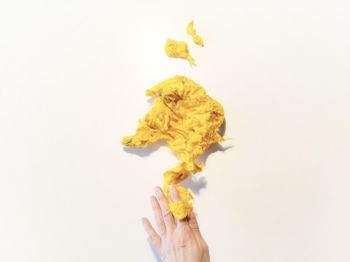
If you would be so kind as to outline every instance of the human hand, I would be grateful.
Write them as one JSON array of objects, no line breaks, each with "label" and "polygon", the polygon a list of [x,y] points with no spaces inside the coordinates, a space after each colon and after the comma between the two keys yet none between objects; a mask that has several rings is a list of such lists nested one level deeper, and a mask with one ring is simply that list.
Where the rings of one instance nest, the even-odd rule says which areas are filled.
[{"label": "human hand", "polygon": [[[146,231],[150,238],[153,245],[163,262],[210,262],[209,250],[207,245],[201,234],[195,215],[193,212],[187,217],[181,220],[175,219],[169,209],[168,203],[164,194],[160,187],[155,188],[156,197],[151,195],[151,203],[155,218],[157,230],[157,232],[153,227],[147,218],[142,218],[142,222]],[[170,186],[171,199],[174,201],[180,200],[179,194],[174,186]]]}]

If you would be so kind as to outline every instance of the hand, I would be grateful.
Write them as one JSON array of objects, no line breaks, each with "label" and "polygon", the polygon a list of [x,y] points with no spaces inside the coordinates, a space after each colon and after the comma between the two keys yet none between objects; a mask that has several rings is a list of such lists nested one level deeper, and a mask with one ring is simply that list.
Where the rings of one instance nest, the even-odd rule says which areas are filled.
[{"label": "hand", "polygon": [[[145,229],[150,238],[153,245],[163,262],[209,262],[209,250],[205,241],[202,237],[200,231],[196,218],[193,212],[187,217],[181,220],[175,219],[169,209],[168,203],[162,190],[158,187],[155,188],[156,197],[151,196],[151,203],[155,218],[157,228],[157,232],[147,218],[141,218]],[[172,201],[180,200],[179,195],[175,187],[171,185],[170,190]]]}]

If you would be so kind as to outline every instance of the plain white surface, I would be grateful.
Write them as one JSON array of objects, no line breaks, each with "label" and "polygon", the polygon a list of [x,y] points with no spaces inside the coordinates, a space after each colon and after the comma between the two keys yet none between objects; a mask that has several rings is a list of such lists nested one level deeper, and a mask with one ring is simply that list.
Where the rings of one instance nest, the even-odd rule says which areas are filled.
[{"label": "plain white surface", "polygon": [[[234,139],[224,144],[233,148],[209,156],[203,173],[195,176],[192,185],[204,186],[196,195],[195,207],[202,230],[210,248],[212,261],[321,262],[331,261],[344,262],[350,260],[349,164],[350,148],[350,74],[350,30],[349,1],[312,1],[245,0],[229,1],[152,0],[148,1],[63,1],[1,1],[0,9],[0,262],[155,261],[140,221],[141,216],[152,217],[149,199],[155,185],[161,185],[163,171],[175,165],[177,160],[166,147],[144,152],[145,156],[125,152],[119,142],[121,136],[134,133],[138,121],[150,107],[143,90],[175,74],[183,74],[203,85],[209,94],[224,105],[226,112],[226,135]],[[203,37],[206,45],[203,49],[190,44],[190,49],[199,64],[191,69],[185,61],[166,58],[162,50],[167,37],[190,41],[184,29],[191,18],[195,20],[197,30]]]}]

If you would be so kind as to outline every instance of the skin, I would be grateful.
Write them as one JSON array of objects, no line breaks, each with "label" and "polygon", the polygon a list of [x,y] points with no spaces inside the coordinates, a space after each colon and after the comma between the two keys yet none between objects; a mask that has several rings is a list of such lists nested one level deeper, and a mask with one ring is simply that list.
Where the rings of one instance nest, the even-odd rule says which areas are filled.
[{"label": "skin", "polygon": [[[175,219],[169,209],[168,203],[164,194],[160,187],[155,187],[155,196],[151,196],[150,200],[156,223],[156,231],[148,219],[143,217],[142,220],[143,225],[151,241],[159,256],[163,262],[210,262],[208,246],[202,236],[194,213],[193,212],[187,217],[181,220]],[[175,187],[170,186],[171,200],[176,201],[180,200],[179,195]]]}]

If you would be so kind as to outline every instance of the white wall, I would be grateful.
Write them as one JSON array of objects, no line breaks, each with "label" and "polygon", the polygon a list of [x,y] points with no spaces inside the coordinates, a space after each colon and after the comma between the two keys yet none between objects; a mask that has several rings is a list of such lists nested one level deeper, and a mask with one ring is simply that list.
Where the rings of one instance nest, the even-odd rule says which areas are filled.
[{"label": "white wall", "polygon": [[[0,262],[155,261],[140,221],[141,216],[152,217],[149,199],[155,185],[161,185],[163,171],[175,165],[177,160],[166,147],[137,153],[125,152],[119,142],[121,136],[133,133],[138,121],[150,107],[144,94],[145,89],[175,74],[183,74],[203,85],[208,93],[224,105],[226,112],[226,135],[232,137],[225,145],[233,147],[225,151],[210,154],[203,173],[195,176],[191,187],[205,186],[196,195],[195,206],[203,233],[209,245],[213,261],[275,262],[350,261],[349,159],[350,153],[350,74],[350,29],[349,2],[344,0],[268,1],[249,0],[225,1],[164,0],[132,1],[105,0],[95,1],[72,0],[68,1],[13,0],[0,2]],[[193,18],[205,42],[205,48],[189,46],[199,65],[191,69],[185,61],[166,58],[162,50],[167,37],[189,40],[185,32],[186,23]]]}]

